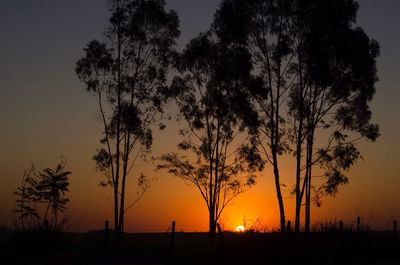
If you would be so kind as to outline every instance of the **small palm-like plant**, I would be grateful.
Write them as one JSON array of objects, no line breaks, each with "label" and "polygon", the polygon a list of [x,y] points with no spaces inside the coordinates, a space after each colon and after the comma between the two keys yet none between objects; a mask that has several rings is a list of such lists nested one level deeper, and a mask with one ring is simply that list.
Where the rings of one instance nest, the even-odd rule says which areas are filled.
[{"label": "small palm-like plant", "polygon": [[63,158],[60,163],[53,169],[49,168],[45,168],[41,172],[37,173],[33,164],[30,169],[25,171],[20,185],[14,193],[19,198],[15,201],[17,208],[14,212],[19,214],[18,219],[21,223],[22,229],[31,229],[35,227],[40,228],[44,227],[50,211],[51,209],[52,219],[52,229],[58,229],[58,213],[63,212],[67,209],[66,205],[69,201],[66,194],[69,190],[69,181],[68,177],[71,173],[70,171],[66,171],[66,162]]},{"label": "small palm-like plant", "polygon": [[53,224],[54,228],[57,228],[57,220],[58,212],[64,212],[66,209],[66,204],[69,200],[66,196],[66,192],[68,192],[69,183],[68,176],[73,172],[65,171],[66,164],[66,160],[62,160],[54,169],[49,168],[45,168],[40,174],[39,172],[40,180],[37,186],[37,189],[41,196],[41,200],[45,203],[47,203],[47,205],[44,219],[48,219],[47,218],[50,208],[53,215]]},{"label": "small palm-like plant", "polygon": [[40,198],[38,193],[36,189],[38,179],[35,173],[35,169],[33,164],[30,169],[26,170],[23,175],[21,182],[21,187],[20,185],[14,193],[19,198],[15,201],[17,209],[13,211],[19,214],[18,220],[20,220],[23,230],[37,223],[38,226],[40,226],[40,218],[38,214],[36,202],[41,199]]}]

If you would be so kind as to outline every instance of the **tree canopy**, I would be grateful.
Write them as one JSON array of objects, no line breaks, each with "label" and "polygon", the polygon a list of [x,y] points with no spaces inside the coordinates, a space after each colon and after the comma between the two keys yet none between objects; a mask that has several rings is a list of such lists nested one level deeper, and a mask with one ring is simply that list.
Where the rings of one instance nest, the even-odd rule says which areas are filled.
[{"label": "tree canopy", "polygon": [[85,49],[85,55],[76,64],[76,72],[80,80],[86,84],[87,91],[95,96],[98,103],[100,115],[104,130],[103,136],[100,141],[102,146],[93,157],[99,170],[105,174],[107,180],[102,182],[103,186],[111,185],[114,192],[114,224],[116,233],[122,232],[124,225],[124,214],[133,204],[125,205],[125,192],[127,177],[133,174],[137,177],[140,191],[137,198],[132,201],[137,201],[148,188],[148,182],[143,174],[135,170],[135,163],[149,152],[153,142],[151,126],[161,122],[165,118],[162,114],[168,90],[166,85],[168,69],[174,56],[175,39],[181,34],[178,29],[179,23],[177,14],[173,11],[165,11],[165,0],[111,0],[109,6],[111,15],[104,41],[92,40]]},{"label": "tree canopy", "polygon": [[[244,84],[252,81],[249,71],[251,67],[249,53],[239,47],[227,47],[214,32],[210,31],[192,39],[179,58],[178,67],[180,74],[174,78],[171,88],[172,93],[179,108],[181,118],[188,125],[181,130],[180,135],[185,139],[177,146],[180,151],[189,155],[182,155],[172,152],[161,156],[162,162],[158,167],[167,169],[171,173],[193,184],[197,188],[207,205],[209,213],[209,224],[210,240],[214,241],[217,223],[225,207],[240,194],[255,184],[257,172],[263,169],[264,164],[260,157],[246,143],[245,129],[239,117],[239,109],[246,105],[242,99]],[[243,144],[237,145],[242,140]]]},{"label": "tree canopy", "polygon": [[[351,0],[329,1],[308,1],[304,0],[292,1],[261,0],[257,1],[226,0],[221,3],[213,24],[216,29],[226,40],[246,49],[252,56],[253,74],[258,75],[263,82],[263,86],[249,87],[253,110],[252,117],[257,117],[257,122],[249,119],[259,152],[272,164],[275,180],[281,219],[281,230],[284,230],[285,214],[281,188],[279,158],[285,153],[292,153],[295,157],[296,169],[294,191],[296,202],[296,232],[300,227],[300,212],[304,192],[306,196],[306,230],[309,226],[310,200],[320,204],[321,194],[335,195],[339,186],[348,182],[347,172],[360,156],[355,143],[360,139],[375,140],[379,135],[379,127],[371,122],[371,112],[369,106],[375,92],[376,72],[376,58],[379,54],[379,47],[376,41],[370,39],[362,29],[355,26],[358,4]],[[324,179],[319,188],[312,185],[312,168],[317,165],[323,173]],[[310,196],[313,189],[315,196]]]}]

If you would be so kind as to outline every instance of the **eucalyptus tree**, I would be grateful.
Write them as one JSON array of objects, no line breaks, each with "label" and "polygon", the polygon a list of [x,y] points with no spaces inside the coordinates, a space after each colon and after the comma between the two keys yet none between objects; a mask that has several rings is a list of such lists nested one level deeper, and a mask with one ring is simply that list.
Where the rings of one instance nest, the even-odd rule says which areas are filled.
[{"label": "eucalyptus tree", "polygon": [[[371,122],[371,111],[368,104],[373,98],[377,79],[376,58],[379,54],[379,46],[377,42],[370,39],[360,27],[355,27],[358,6],[357,2],[348,0],[334,1],[305,1],[299,1],[295,11],[297,32],[302,35],[298,53],[302,55],[296,66],[303,82],[292,89],[289,103],[291,116],[297,125],[296,144],[304,149],[304,155],[297,153],[297,175],[304,171],[300,191],[300,197],[296,204],[296,228],[300,227],[300,208],[302,204],[302,197],[305,193],[305,230],[309,232],[311,201],[320,206],[322,195],[336,195],[339,186],[348,183],[347,172],[361,156],[356,145],[360,139],[375,140],[379,135],[379,127]],[[312,184],[312,166],[318,166],[323,170],[316,170],[323,176],[323,181],[318,183],[319,187]]]},{"label": "eucalyptus tree", "polygon": [[[377,79],[375,62],[379,51],[377,43],[369,39],[362,29],[354,27],[358,5],[354,0],[320,1],[298,0],[294,1],[278,0],[258,0],[254,1],[236,0],[224,0],[217,12],[214,26],[227,40],[247,49],[251,54],[255,73],[263,79],[263,85],[249,88],[253,108],[253,112],[245,111],[257,119],[255,123],[251,117],[245,120],[254,133],[254,137],[259,152],[264,154],[264,158],[271,163],[274,174],[280,214],[281,231],[285,229],[285,212],[281,189],[279,157],[286,152],[294,154],[295,176],[294,180],[295,210],[295,230],[300,231],[300,219],[304,193],[306,198],[306,231],[310,228],[310,203],[313,199],[318,205],[322,194],[335,195],[340,185],[349,182],[345,174],[360,156],[355,144],[358,139],[375,140],[379,133],[378,126],[370,123],[371,113],[368,104],[372,99],[375,90],[374,85]],[[312,185],[312,168],[317,165],[321,168],[318,172],[323,176],[318,188]],[[324,141],[326,135],[330,136]]]},{"label": "eucalyptus tree", "polygon": [[220,35],[224,36],[227,42],[234,42],[248,50],[251,55],[255,73],[264,85],[249,86],[252,104],[252,111],[245,110],[244,113],[251,115],[244,118],[248,126],[252,127],[253,137],[252,143],[257,146],[264,159],[272,165],[272,169],[279,208],[280,220],[280,230],[285,232],[286,218],[282,189],[280,157],[290,149],[287,136],[288,132],[287,120],[285,118],[288,93],[295,80],[296,76],[291,67],[293,62],[293,50],[292,21],[289,15],[293,1],[259,0],[254,1],[238,0],[223,0],[215,17],[214,26]]},{"label": "eucalyptus tree", "polygon": [[91,41],[84,50],[85,54],[76,64],[76,72],[78,76],[86,85],[87,91],[96,98],[104,131],[100,142],[102,146],[92,158],[96,161],[97,169],[105,174],[106,180],[100,184],[112,187],[114,196],[114,228],[117,235],[124,231],[124,214],[133,205],[125,203],[126,186],[128,177],[133,175],[137,176],[138,188],[138,196],[132,203],[136,202],[147,189],[149,181],[143,174],[137,171],[136,162],[145,157],[152,145],[152,126],[162,121],[165,99],[167,71],[174,56],[174,50],[175,42],[180,33],[178,29],[179,24],[178,17],[175,11],[165,11],[165,0],[112,0],[108,2],[111,15],[104,39],[100,41],[96,40]]},{"label": "eucalyptus tree", "polygon": [[247,51],[238,47],[226,46],[213,31],[204,33],[190,41],[180,58],[178,64],[180,74],[174,78],[171,89],[180,112],[180,118],[187,125],[179,132],[184,139],[178,146],[179,152],[171,152],[162,156],[158,169],[167,169],[169,173],[181,178],[195,186],[206,203],[209,215],[209,234],[211,243],[215,240],[217,223],[224,210],[238,195],[254,185],[258,170],[262,170],[264,164],[262,160],[246,142],[247,135],[239,119],[239,108],[249,108],[243,88],[247,82],[256,82],[249,74],[249,69],[251,65]]}]

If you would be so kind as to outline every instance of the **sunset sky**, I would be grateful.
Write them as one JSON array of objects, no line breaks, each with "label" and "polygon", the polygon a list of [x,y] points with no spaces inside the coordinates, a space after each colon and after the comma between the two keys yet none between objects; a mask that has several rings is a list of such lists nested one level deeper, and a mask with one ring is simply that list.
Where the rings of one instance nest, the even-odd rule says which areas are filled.
[{"label": "sunset sky", "polygon": [[[96,117],[97,106],[95,101],[85,90],[84,84],[80,83],[74,71],[76,61],[83,55],[83,48],[91,39],[101,39],[109,15],[104,0],[0,0],[0,215],[0,224],[10,224],[14,218],[15,198],[13,192],[19,184],[23,173],[33,162],[38,169],[56,166],[61,155],[67,158],[67,168],[72,171],[68,210],[72,231],[85,231],[102,227],[105,219],[112,220],[112,189],[98,186],[103,176],[96,170],[92,157],[99,145],[102,128]],[[380,81],[376,84],[377,92],[371,106],[374,122],[379,124],[382,136],[374,143],[360,142],[359,146],[364,159],[358,162],[350,172],[350,183],[341,189],[336,198],[325,198],[321,208],[312,208],[312,222],[339,219],[349,223],[353,222],[358,215],[371,226],[381,229],[388,228],[394,217],[400,221],[400,66],[400,0],[359,0],[360,6],[357,25],[361,26],[371,38],[377,39],[381,47],[381,55],[378,59],[378,73]],[[152,163],[140,165],[137,170],[152,177],[151,189],[136,206],[126,213],[126,231],[166,231],[172,220],[177,221],[177,231],[206,231],[208,226],[206,205],[196,190],[179,179],[164,172],[154,172]],[[255,187],[240,196],[224,213],[221,220],[224,228],[232,230],[246,219],[248,227],[256,220],[271,229],[278,227],[278,211],[271,168],[267,166]],[[180,19],[181,36],[178,43],[180,49],[197,34],[208,29],[219,0],[166,0],[168,9],[176,10]],[[179,139],[177,131],[180,126],[177,122],[171,121],[165,131],[154,134],[153,156],[176,150]],[[294,198],[290,197],[289,188],[293,183],[294,164],[286,157],[282,163],[283,182],[289,187],[285,190],[287,219],[294,220]],[[134,197],[134,180],[128,183],[128,200]],[[175,109],[171,103],[166,111],[173,114]]]}]

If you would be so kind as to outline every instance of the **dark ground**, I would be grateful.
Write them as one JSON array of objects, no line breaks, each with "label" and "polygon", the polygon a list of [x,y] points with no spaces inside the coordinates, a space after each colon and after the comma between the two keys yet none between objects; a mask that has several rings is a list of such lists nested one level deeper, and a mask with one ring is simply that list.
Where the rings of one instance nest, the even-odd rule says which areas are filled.
[{"label": "dark ground", "polygon": [[255,233],[225,233],[223,239],[219,238],[212,247],[208,242],[208,235],[204,233],[176,233],[173,250],[171,244],[170,234],[164,233],[126,234],[122,240],[118,242],[111,239],[107,247],[105,243],[104,232],[68,233],[14,232],[6,231],[0,231],[0,263],[11,264],[400,264],[400,235],[389,232],[320,232],[305,234]]}]

